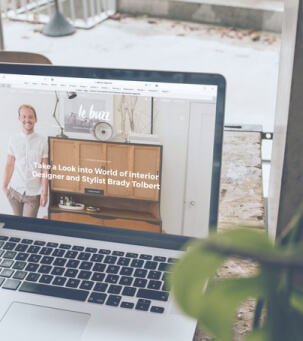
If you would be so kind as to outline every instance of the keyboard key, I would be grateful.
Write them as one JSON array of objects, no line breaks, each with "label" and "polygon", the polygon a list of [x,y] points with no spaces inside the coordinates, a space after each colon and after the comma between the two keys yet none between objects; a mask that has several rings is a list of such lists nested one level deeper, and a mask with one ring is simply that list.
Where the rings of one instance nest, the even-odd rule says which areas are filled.
[{"label": "keyboard key", "polygon": [[25,252],[28,247],[28,245],[24,244],[18,244],[15,249],[15,251],[20,252]]},{"label": "keyboard key", "polygon": [[71,249],[71,245],[67,244],[60,244],[59,247],[61,249],[67,250]]},{"label": "keyboard key", "polygon": [[93,292],[92,294],[91,292],[90,298],[89,296],[88,302],[93,303],[100,304],[104,304],[105,300],[106,302],[107,295],[103,293],[101,293]]},{"label": "keyboard key", "polygon": [[150,311],[154,313],[158,313],[160,314],[164,313],[164,309],[163,307],[153,306],[152,306],[150,310]]},{"label": "keyboard key", "polygon": [[12,251],[6,251],[2,257],[8,259],[14,259],[17,253],[18,252]]},{"label": "keyboard key", "polygon": [[133,268],[127,267],[123,267],[120,271],[120,275],[127,276],[131,276],[134,270]]},{"label": "keyboard key", "polygon": [[145,278],[147,274],[147,270],[141,269],[136,269],[134,273],[134,277],[136,277]]},{"label": "keyboard key", "polygon": [[130,302],[123,301],[125,302],[122,302],[120,306],[121,308],[132,309],[134,308],[134,303]]},{"label": "keyboard key", "polygon": [[62,267],[63,266],[64,266],[67,261],[67,259],[63,258],[56,258],[53,264],[53,265]]},{"label": "keyboard key", "polygon": [[121,257],[124,256],[124,252],[118,251],[113,251],[112,254],[113,256],[117,256]]},{"label": "keyboard key", "polygon": [[77,276],[78,272],[78,270],[76,269],[67,269],[65,272],[64,276],[72,278],[75,278]]},{"label": "keyboard key", "polygon": [[21,283],[21,281],[13,279],[10,279],[6,280],[4,284],[2,286],[3,289],[13,290],[17,290]]},{"label": "keyboard key", "polygon": [[78,255],[78,252],[76,251],[67,251],[65,255],[65,258],[71,259],[75,259]]},{"label": "keyboard key", "polygon": [[100,249],[98,253],[101,254],[105,254],[103,255],[107,254],[110,254],[112,252],[110,250],[104,249]]},{"label": "keyboard key", "polygon": [[30,253],[35,254],[39,253],[39,252],[41,248],[40,246],[36,246],[32,245],[28,248],[27,252]]},{"label": "keyboard key", "polygon": [[166,263],[160,263],[158,267],[158,270],[161,271],[170,271],[170,264]]},{"label": "keyboard key", "polygon": [[119,295],[122,289],[122,286],[118,285],[110,285],[110,286],[107,292],[110,294],[112,294]]},{"label": "keyboard key", "polygon": [[106,273],[117,274],[119,273],[120,267],[118,266],[113,265],[109,265],[106,270]]},{"label": "keyboard key", "polygon": [[150,280],[147,287],[149,289],[156,290],[160,290],[163,282],[160,281]]},{"label": "keyboard key", "polygon": [[1,262],[0,266],[4,268],[9,268],[13,265],[14,261],[12,260],[5,259]]},{"label": "keyboard key", "polygon": [[52,256],[57,257],[63,257],[66,251],[63,249],[54,249],[53,254],[52,252]]},{"label": "keyboard key", "polygon": [[106,266],[106,265],[101,263],[98,263],[94,264],[94,266],[92,270],[98,272],[103,272],[105,270]]},{"label": "keyboard key", "polygon": [[90,270],[92,268],[93,264],[92,262],[82,261],[79,267],[81,270]]},{"label": "keyboard key", "polygon": [[79,286],[80,280],[72,278],[71,278],[67,281],[66,286],[66,287],[75,288],[77,288]]},{"label": "keyboard key", "polygon": [[53,248],[49,247],[43,247],[40,252],[41,255],[47,255],[47,256],[51,254],[53,252]]},{"label": "keyboard key", "polygon": [[54,277],[51,275],[42,275],[40,278],[39,283],[50,284],[52,281]]},{"label": "keyboard key", "polygon": [[147,280],[146,279],[136,278],[133,284],[134,287],[143,288],[145,288],[147,284]]},{"label": "keyboard key", "polygon": [[117,260],[117,257],[115,256],[106,256],[104,260],[104,263],[109,264],[115,264]]},{"label": "keyboard key", "polygon": [[79,279],[83,279],[86,280],[90,279],[90,278],[92,274],[92,272],[91,271],[87,271],[84,270],[80,271],[80,272],[78,276]]},{"label": "keyboard key", "polygon": [[71,259],[67,262],[66,267],[73,268],[78,268],[78,267],[80,263],[80,261],[78,260]]},{"label": "keyboard key", "polygon": [[3,247],[4,250],[12,250],[16,247],[16,243],[10,242],[6,242]]},{"label": "keyboard key", "polygon": [[162,262],[166,262],[166,257],[155,256],[154,259],[154,261]]},{"label": "keyboard key", "polygon": [[35,282],[39,279],[40,275],[41,274],[33,273],[29,273],[26,278],[26,280],[31,282]]},{"label": "keyboard key", "polygon": [[121,296],[113,295],[109,295],[109,296],[107,300],[106,305],[118,307],[116,306],[119,306],[120,302],[122,298]]},{"label": "keyboard key", "polygon": [[141,254],[139,258],[145,260],[152,260],[152,256],[151,255],[143,254],[142,255]]},{"label": "keyboard key", "polygon": [[0,236],[0,240],[4,241],[8,241],[6,240],[10,239],[6,236]]},{"label": "keyboard key", "polygon": [[169,293],[167,292],[157,291],[146,289],[139,289],[136,296],[139,298],[149,299],[154,300],[163,301],[167,301],[169,296]]},{"label": "keyboard key", "polygon": [[44,246],[46,243],[43,241],[36,241],[35,240],[34,245],[40,246]]},{"label": "keyboard key", "polygon": [[72,250],[77,251],[83,251],[84,249],[84,247],[82,246],[74,246],[73,245]]},{"label": "keyboard key", "polygon": [[18,261],[16,262],[15,262],[12,268],[16,270],[23,270],[26,265],[26,262]]},{"label": "keyboard key", "polygon": [[107,290],[108,284],[104,283],[96,283],[93,289],[93,291],[100,292],[105,292]]},{"label": "keyboard key", "polygon": [[130,253],[126,253],[126,257],[133,258],[138,258],[138,254],[136,253],[132,253],[128,252]]},{"label": "keyboard key", "polygon": [[158,265],[158,263],[153,261],[147,261],[144,266],[145,269],[153,270],[157,270],[156,269]]},{"label": "keyboard key", "polygon": [[123,290],[122,295],[127,296],[133,297],[135,294],[137,289],[133,287],[125,287]]},{"label": "keyboard key", "polygon": [[77,259],[85,261],[90,259],[89,258],[91,257],[91,254],[90,253],[80,252]]},{"label": "keyboard key", "polygon": [[90,281],[83,280],[81,283],[80,288],[81,289],[87,290],[91,290],[94,284],[94,282]]},{"label": "keyboard key", "polygon": [[110,283],[115,284],[118,282],[119,278],[119,276],[117,275],[110,274],[108,275],[107,276],[105,280],[106,283]]},{"label": "keyboard key", "polygon": [[131,262],[131,265],[130,266],[138,268],[141,268],[143,266],[144,262],[143,260],[135,259]]},{"label": "keyboard key", "polygon": [[30,272],[34,272],[39,268],[39,264],[35,263],[28,263],[25,269],[25,270]]},{"label": "keyboard key", "polygon": [[42,257],[39,255],[35,254],[31,254],[29,258],[28,257],[28,261],[34,263],[38,263]]},{"label": "keyboard key", "polygon": [[11,237],[10,236],[9,241],[17,243],[19,243],[21,239],[16,237]]},{"label": "keyboard key", "polygon": [[52,263],[54,259],[54,257],[50,256],[43,256],[40,262],[41,264],[45,264],[49,265],[52,264]]},{"label": "keyboard key", "polygon": [[99,254],[93,254],[91,257],[90,261],[95,262],[102,262],[104,256]]},{"label": "keyboard key", "polygon": [[20,271],[16,271],[12,278],[15,279],[22,280],[26,277],[27,273],[28,272]]},{"label": "keyboard key", "polygon": [[159,271],[150,271],[148,275],[148,279],[150,279],[159,280],[161,277],[162,273]]},{"label": "keyboard key", "polygon": [[95,272],[92,277],[91,280],[93,281],[100,282],[104,280],[105,276],[105,274],[103,273]]},{"label": "keyboard key", "polygon": [[126,276],[122,276],[120,279],[119,284],[127,286],[130,286],[132,284],[133,280],[133,278],[131,277]]},{"label": "keyboard key", "polygon": [[25,253],[19,253],[16,257],[15,259],[18,260],[23,261],[27,260],[27,259],[29,256],[29,254]]},{"label": "keyboard key", "polygon": [[63,275],[63,274],[65,270],[65,268],[61,267],[54,267],[51,273],[52,275],[59,276]]},{"label": "keyboard key", "polygon": [[47,265],[41,265],[39,269],[38,270],[39,273],[45,274],[49,274],[52,268],[51,266]]},{"label": "keyboard key", "polygon": [[59,276],[55,277],[52,283],[52,284],[60,286],[63,286],[65,283],[67,279],[67,278]]},{"label": "keyboard key", "polygon": [[97,248],[87,247],[86,246],[85,252],[92,253],[96,253],[98,251]]},{"label": "keyboard key", "polygon": [[138,310],[144,311],[148,311],[150,306],[151,302],[150,300],[140,299],[139,299],[136,305],[135,309]]},{"label": "keyboard key", "polygon": [[50,242],[49,242],[45,245],[48,247],[54,248],[58,247],[58,243]]},{"label": "keyboard key", "polygon": [[54,286],[37,283],[25,282],[24,281],[20,287],[19,291],[24,292],[33,293],[50,296],[61,298],[71,299],[79,301],[86,301],[86,300],[88,296],[89,292],[82,290],[63,287]]},{"label": "keyboard key", "polygon": [[14,274],[14,270],[8,269],[3,269],[0,275],[3,277],[8,278],[9,278]]},{"label": "keyboard key", "polygon": [[118,260],[117,265],[124,266],[128,266],[130,262],[130,258],[120,257]]},{"label": "keyboard key", "polygon": [[33,240],[29,239],[22,239],[21,243],[30,245],[31,244],[33,243]]}]

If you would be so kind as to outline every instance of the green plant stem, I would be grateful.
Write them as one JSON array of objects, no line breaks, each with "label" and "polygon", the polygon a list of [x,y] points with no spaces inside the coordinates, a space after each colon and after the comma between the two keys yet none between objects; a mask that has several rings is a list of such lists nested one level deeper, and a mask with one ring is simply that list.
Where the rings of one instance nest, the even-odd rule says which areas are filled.
[{"label": "green plant stem", "polygon": [[265,300],[263,299],[258,299],[256,305],[254,316],[253,325],[253,329],[256,329],[260,327],[260,323],[262,311],[265,303]]}]

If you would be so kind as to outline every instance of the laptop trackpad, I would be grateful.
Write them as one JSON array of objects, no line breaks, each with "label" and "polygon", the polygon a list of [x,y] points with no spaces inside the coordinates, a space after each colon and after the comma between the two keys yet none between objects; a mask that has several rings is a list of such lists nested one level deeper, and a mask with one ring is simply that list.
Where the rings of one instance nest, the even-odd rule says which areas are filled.
[{"label": "laptop trackpad", "polygon": [[81,313],[27,304],[16,302],[14,302],[7,311],[0,323],[0,335],[7,341],[14,341],[18,340],[27,341],[52,341],[56,340],[73,341],[80,340],[83,331],[91,315]]}]

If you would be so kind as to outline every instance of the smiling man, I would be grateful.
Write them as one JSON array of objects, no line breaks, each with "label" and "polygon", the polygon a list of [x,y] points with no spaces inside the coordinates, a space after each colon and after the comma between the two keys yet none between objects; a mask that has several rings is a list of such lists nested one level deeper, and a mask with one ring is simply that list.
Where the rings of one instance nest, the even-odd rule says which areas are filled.
[{"label": "smiling man", "polygon": [[9,141],[7,160],[4,173],[3,190],[7,196],[14,214],[19,216],[36,217],[40,206],[45,207],[47,203],[48,185],[48,180],[47,176],[34,176],[38,172],[47,172],[48,167],[41,167],[37,168],[37,165],[48,165],[48,147],[47,140],[42,136],[36,133],[34,129],[37,122],[37,117],[35,109],[31,105],[23,104],[18,111],[18,118],[22,128],[22,132],[11,137]]}]

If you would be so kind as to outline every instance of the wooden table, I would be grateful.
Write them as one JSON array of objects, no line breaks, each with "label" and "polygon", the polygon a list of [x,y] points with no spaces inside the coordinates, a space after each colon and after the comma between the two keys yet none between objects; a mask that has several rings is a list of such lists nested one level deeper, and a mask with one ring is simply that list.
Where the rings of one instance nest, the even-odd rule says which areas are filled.
[{"label": "wooden table", "polygon": [[[255,228],[265,230],[262,173],[262,165],[261,150],[262,140],[260,132],[225,131],[224,138],[221,177],[221,183],[219,213],[219,222],[218,226],[219,230],[225,230],[232,226],[244,226],[248,228]],[[232,259],[224,264],[224,271],[222,276],[226,274],[233,276],[242,275],[255,270],[256,264],[247,264],[248,261],[240,261]],[[193,341],[212,341],[203,331],[197,328]],[[238,335],[234,336],[238,341]],[[245,335],[240,335],[240,339]]]},{"label": "wooden table", "polygon": [[262,178],[262,165],[261,148],[262,140],[260,132],[225,131],[224,135],[224,139],[222,163],[219,217],[219,229],[224,229],[236,225],[250,226],[256,228],[264,229],[265,225],[264,218],[264,202]]}]

